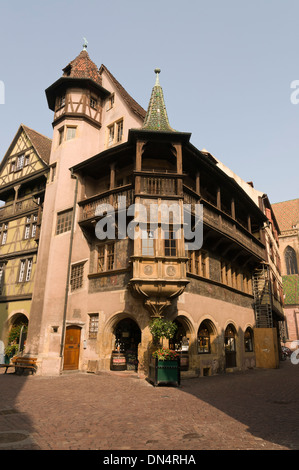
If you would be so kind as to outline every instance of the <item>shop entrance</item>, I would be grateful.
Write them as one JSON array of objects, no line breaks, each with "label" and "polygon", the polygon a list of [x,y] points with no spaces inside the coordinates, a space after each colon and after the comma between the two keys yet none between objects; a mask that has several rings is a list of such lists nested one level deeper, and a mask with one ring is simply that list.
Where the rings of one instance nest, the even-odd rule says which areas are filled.
[{"label": "shop entrance", "polygon": [[114,335],[115,339],[114,350],[112,351],[111,366],[111,370],[133,370],[137,371],[138,367],[138,346],[141,341],[141,331],[139,327],[135,321],[129,318],[126,318],[118,322],[114,330]]}]

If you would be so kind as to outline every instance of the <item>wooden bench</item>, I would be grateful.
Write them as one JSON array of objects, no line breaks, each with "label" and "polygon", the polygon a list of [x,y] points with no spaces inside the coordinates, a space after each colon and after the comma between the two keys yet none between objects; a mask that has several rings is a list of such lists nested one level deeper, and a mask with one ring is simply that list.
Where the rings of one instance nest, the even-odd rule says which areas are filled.
[{"label": "wooden bench", "polygon": [[10,364],[1,364],[0,366],[6,368],[5,373],[7,373],[7,369],[11,367],[15,367],[15,372],[18,376],[19,375],[23,374],[25,370],[31,371],[32,373],[36,372],[37,368],[37,363],[36,365],[37,358],[26,357],[18,356],[20,357],[14,356],[11,360]]}]

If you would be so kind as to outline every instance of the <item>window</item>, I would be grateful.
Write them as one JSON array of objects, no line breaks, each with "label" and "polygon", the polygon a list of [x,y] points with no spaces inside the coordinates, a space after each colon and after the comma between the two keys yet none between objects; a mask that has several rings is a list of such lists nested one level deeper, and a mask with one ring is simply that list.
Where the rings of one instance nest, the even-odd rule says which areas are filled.
[{"label": "window", "polygon": [[33,259],[31,258],[27,259],[25,259],[21,260],[20,267],[19,271],[18,282],[27,282],[30,280],[32,271]]},{"label": "window", "polygon": [[16,162],[14,159],[11,163],[10,172],[14,172],[15,170]]},{"label": "window", "polygon": [[296,254],[295,250],[290,246],[287,246],[285,250],[285,257],[286,269],[287,275],[296,274],[298,274],[298,267],[297,263]]},{"label": "window", "polygon": [[113,270],[114,266],[114,244],[111,244],[107,245],[107,270]]},{"label": "window", "polygon": [[70,140],[74,139],[76,136],[76,127],[71,127],[67,126],[66,131],[66,139],[67,141]]},{"label": "window", "polygon": [[203,277],[207,277],[209,276],[208,267],[208,256],[207,252],[201,250],[198,250],[194,251],[188,251],[188,260],[187,267],[188,271],[194,274],[196,274]]},{"label": "window", "polygon": [[123,120],[119,120],[108,126],[108,146],[121,142],[123,139]]},{"label": "window", "polygon": [[117,128],[117,142],[121,142],[122,141],[123,133],[123,121],[121,121],[116,124]]},{"label": "window", "polygon": [[58,99],[58,108],[65,106],[65,94],[61,95]]},{"label": "window", "polygon": [[27,217],[26,216],[26,221],[24,235],[24,239],[27,239],[34,238],[36,234],[37,223],[36,225],[37,219],[37,215],[32,215]]},{"label": "window", "polygon": [[71,230],[72,220],[73,210],[71,209],[63,212],[61,212],[57,214],[57,218],[56,235],[66,232]]},{"label": "window", "polygon": [[165,256],[176,256],[177,254],[177,246],[175,236],[175,232],[172,225],[172,228],[171,226],[167,229],[169,230],[164,231],[164,236],[165,240],[164,241],[164,246]]},{"label": "window", "polygon": [[107,244],[98,246],[98,262],[97,271],[100,272],[106,271],[113,270],[115,266],[115,247],[114,243],[109,243]]},{"label": "window", "polygon": [[27,283],[30,279],[32,270],[32,265],[33,261],[32,259],[28,259],[27,261],[26,278],[25,278]]},{"label": "window", "polygon": [[90,314],[89,317],[90,317],[89,324],[89,339],[96,339],[97,337],[98,331],[99,315],[97,314]]},{"label": "window", "polygon": [[24,166],[25,156],[25,154],[22,154],[18,156],[17,159],[15,171],[21,170]]},{"label": "window", "polygon": [[56,163],[55,163],[52,165],[51,166],[50,180],[52,183],[55,179],[56,175]]},{"label": "window", "polygon": [[154,236],[153,232],[144,230],[142,236],[143,234],[144,238],[142,237],[141,241],[142,247],[142,255],[145,256],[154,256]]},{"label": "window", "polygon": [[2,245],[4,245],[5,244],[7,240],[7,236],[8,224],[4,223],[1,226],[0,234],[1,244]]},{"label": "window", "polygon": [[209,354],[210,352],[210,332],[208,326],[204,321],[200,326],[198,332],[198,353],[201,354]]},{"label": "window", "polygon": [[6,264],[2,263],[0,265],[0,295],[2,295],[3,285],[4,278],[3,273],[4,275],[4,269],[5,265]]},{"label": "window", "polygon": [[71,291],[73,291],[82,287],[83,285],[83,279],[84,267],[84,263],[78,263],[80,264],[73,265],[71,269],[71,280],[70,278]]},{"label": "window", "polygon": [[59,141],[58,145],[62,145],[61,144],[63,141],[64,133],[64,129],[63,127],[58,130],[59,135],[58,139]]},{"label": "window", "polygon": [[108,99],[107,107],[107,111],[111,109],[114,105],[115,97],[113,93]]},{"label": "window", "polygon": [[114,125],[108,127],[108,145],[112,145],[114,141]]},{"label": "window", "polygon": [[252,352],[253,350],[253,333],[251,329],[252,328],[247,328],[244,335],[244,342],[245,352]]},{"label": "window", "polygon": [[90,107],[94,109],[97,109],[97,99],[96,99],[92,97],[90,99]]}]

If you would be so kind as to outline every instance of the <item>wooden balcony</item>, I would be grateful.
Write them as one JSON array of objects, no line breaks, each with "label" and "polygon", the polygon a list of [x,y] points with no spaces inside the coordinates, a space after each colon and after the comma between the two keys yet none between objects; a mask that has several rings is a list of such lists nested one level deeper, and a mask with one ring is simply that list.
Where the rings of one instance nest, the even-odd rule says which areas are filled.
[{"label": "wooden balcony", "polygon": [[[127,185],[122,187],[116,188],[94,196],[85,200],[79,202],[79,206],[81,207],[80,222],[86,221],[93,218],[97,218],[99,216],[97,213],[97,208],[102,205],[108,205],[112,206],[115,211],[121,208],[128,208],[133,202],[133,194],[132,185]],[[125,205],[119,208],[119,198],[124,196],[125,200]]]},{"label": "wooden balcony", "polygon": [[259,258],[264,260],[265,252],[265,248],[261,241],[258,239],[235,219],[223,211],[202,198],[188,187],[184,186],[184,204],[191,204],[191,213],[195,213],[195,204],[201,203],[203,206],[203,221],[204,225],[226,236],[245,248]]},{"label": "wooden balcony", "polygon": [[37,211],[39,207],[38,206],[37,202],[31,197],[26,199],[17,201],[13,203],[11,203],[0,208],[0,219],[13,217],[18,215],[24,213],[32,211]]}]

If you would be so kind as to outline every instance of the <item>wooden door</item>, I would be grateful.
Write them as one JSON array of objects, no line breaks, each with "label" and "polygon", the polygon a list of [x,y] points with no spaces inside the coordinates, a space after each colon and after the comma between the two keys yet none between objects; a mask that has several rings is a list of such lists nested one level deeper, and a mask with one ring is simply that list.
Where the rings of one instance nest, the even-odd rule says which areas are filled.
[{"label": "wooden door", "polygon": [[77,370],[79,365],[80,344],[81,328],[77,326],[70,326],[66,328],[65,342],[64,351],[64,363],[63,370]]}]

